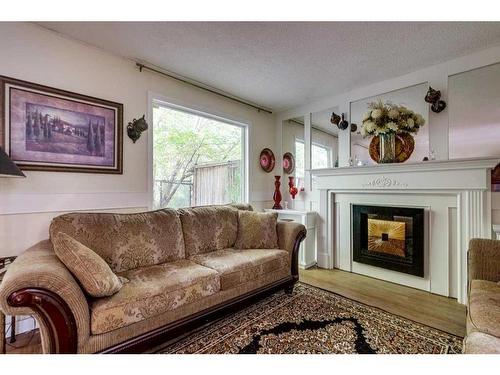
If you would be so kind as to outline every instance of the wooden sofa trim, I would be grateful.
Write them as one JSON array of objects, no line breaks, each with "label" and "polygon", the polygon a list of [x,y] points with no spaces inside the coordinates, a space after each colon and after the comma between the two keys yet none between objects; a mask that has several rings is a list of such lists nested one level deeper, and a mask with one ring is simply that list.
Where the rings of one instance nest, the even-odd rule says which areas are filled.
[{"label": "wooden sofa trim", "polygon": [[298,258],[300,246],[302,241],[306,238],[307,231],[308,230],[304,229],[298,233],[293,246],[291,264],[291,274],[295,281],[295,282],[299,280],[299,273]]},{"label": "wooden sofa trim", "polygon": [[[297,234],[291,254],[291,275],[277,281],[196,313],[130,339],[105,349],[100,353],[141,353],[148,349],[180,334],[193,329],[213,319],[239,310],[264,295],[270,294],[282,288],[288,293],[292,293],[294,285],[299,279],[298,256],[300,245],[306,236],[306,230],[302,230]],[[26,307],[33,310],[38,318],[42,320],[49,336],[49,353],[77,353],[78,341],[76,321],[71,310],[67,304],[60,296],[53,292],[42,288],[26,288],[13,292],[8,298],[8,304],[13,307]]]},{"label": "wooden sofa trim", "polygon": [[49,337],[49,353],[77,353],[77,328],[75,319],[71,310],[67,304],[60,296],[53,292],[42,288],[25,288],[14,292],[9,296],[7,301],[10,306],[15,307],[27,307],[34,311],[37,317],[43,321],[43,325],[47,328]]}]

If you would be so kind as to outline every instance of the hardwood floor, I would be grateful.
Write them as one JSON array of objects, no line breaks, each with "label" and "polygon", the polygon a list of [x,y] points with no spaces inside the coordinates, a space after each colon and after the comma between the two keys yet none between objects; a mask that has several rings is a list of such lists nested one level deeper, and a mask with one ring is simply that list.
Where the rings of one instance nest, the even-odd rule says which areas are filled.
[{"label": "hardwood floor", "polygon": [[[307,270],[300,270],[300,281],[341,295],[354,300],[382,309],[386,311],[459,336],[465,336],[465,325],[466,311],[465,306],[458,303],[453,299],[431,294],[427,292],[368,277],[339,270],[329,270],[314,268]],[[17,348],[7,345],[7,354],[41,353],[41,346],[39,332],[19,335],[15,344]]]},{"label": "hardwood floor", "polygon": [[460,304],[454,299],[433,294],[420,290],[340,270],[329,270],[314,268],[306,270],[300,270],[300,281],[341,295],[348,298],[382,309],[386,311],[447,332],[461,337],[465,336],[466,307]]},{"label": "hardwood floor", "polygon": [[38,329],[37,330],[17,335],[16,338],[16,342],[9,344],[7,341],[6,348],[6,354],[38,354],[42,353],[41,341]]}]

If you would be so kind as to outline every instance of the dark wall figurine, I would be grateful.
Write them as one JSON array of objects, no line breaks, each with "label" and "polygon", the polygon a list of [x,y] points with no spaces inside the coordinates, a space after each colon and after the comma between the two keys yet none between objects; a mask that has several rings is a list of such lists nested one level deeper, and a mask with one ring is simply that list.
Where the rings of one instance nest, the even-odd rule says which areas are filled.
[{"label": "dark wall figurine", "polygon": [[431,110],[436,113],[440,113],[442,111],[446,108],[446,102],[442,100],[440,100],[441,98],[441,93],[439,90],[435,90],[431,87],[430,86],[424,100],[428,103],[431,104]]},{"label": "dark wall figurine", "polygon": [[137,119],[134,118],[131,122],[128,123],[127,128],[127,133],[130,139],[132,139],[133,143],[135,143],[140,137],[142,133],[148,129],[148,125],[145,119],[145,115],[144,114],[141,118]]},{"label": "dark wall figurine", "polygon": [[331,117],[330,121],[331,123],[338,126],[339,122],[340,124],[341,118],[338,114],[337,114],[334,112],[333,111]]},{"label": "dark wall figurine", "polygon": [[349,126],[348,120],[347,122],[344,117],[344,113],[342,113],[341,116],[341,120],[338,125],[338,127],[340,130],[344,130],[348,128]]}]

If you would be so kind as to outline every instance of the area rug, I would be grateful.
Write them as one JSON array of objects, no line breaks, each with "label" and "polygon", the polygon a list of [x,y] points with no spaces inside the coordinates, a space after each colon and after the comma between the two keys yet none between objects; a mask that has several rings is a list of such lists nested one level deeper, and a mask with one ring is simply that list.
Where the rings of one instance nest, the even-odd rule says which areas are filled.
[{"label": "area rug", "polygon": [[291,354],[311,353],[350,354],[362,353],[373,354],[432,354],[461,353],[462,338],[441,331],[360,303],[330,292],[299,283],[291,296],[280,291],[238,312],[204,326],[173,343],[154,349],[158,353],[185,354],[192,353],[205,354],[246,353]]}]

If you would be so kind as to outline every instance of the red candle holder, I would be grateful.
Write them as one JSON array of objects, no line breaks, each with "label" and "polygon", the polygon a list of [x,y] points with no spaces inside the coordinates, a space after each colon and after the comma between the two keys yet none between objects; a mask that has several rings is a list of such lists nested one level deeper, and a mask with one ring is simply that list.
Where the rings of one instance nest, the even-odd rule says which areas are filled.
[{"label": "red candle holder", "polygon": [[274,176],[275,178],[275,183],[274,181],[275,186],[275,190],[273,196],[274,204],[273,209],[282,209],[281,203],[282,197],[280,190],[280,184],[281,186],[280,180],[281,176]]}]

